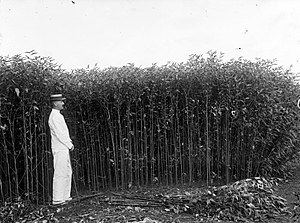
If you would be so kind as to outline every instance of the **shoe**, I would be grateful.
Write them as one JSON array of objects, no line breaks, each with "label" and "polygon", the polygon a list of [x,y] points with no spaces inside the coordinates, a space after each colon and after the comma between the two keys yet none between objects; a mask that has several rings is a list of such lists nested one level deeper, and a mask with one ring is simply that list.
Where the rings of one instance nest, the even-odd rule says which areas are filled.
[{"label": "shoe", "polygon": [[70,197],[66,199],[67,202],[72,200],[72,197]]},{"label": "shoe", "polygon": [[58,206],[66,204],[66,202],[64,201],[53,201],[52,204],[56,206]]}]

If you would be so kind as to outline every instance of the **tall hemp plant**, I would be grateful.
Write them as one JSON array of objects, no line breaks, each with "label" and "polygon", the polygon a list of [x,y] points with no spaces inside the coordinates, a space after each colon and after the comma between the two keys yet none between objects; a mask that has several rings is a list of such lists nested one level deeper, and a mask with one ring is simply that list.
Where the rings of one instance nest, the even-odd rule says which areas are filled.
[{"label": "tall hemp plant", "polygon": [[21,196],[27,199],[33,200],[37,202],[44,202],[49,199],[49,191],[51,187],[51,172],[52,162],[50,154],[49,141],[47,126],[47,118],[49,110],[48,98],[51,91],[57,89],[58,75],[61,71],[59,67],[53,63],[51,58],[37,56],[35,52],[31,52],[24,56],[18,55],[11,57],[0,57],[0,98],[0,148],[1,156],[0,161],[1,168],[0,173],[1,193],[1,199],[10,198]]},{"label": "tall hemp plant", "polygon": [[52,162],[49,131],[46,123],[50,110],[48,101],[49,95],[54,92],[62,92],[67,98],[66,108],[64,114],[76,149],[71,155],[73,174],[77,188],[81,190],[96,191],[109,188],[124,189],[140,186],[206,183],[206,185],[222,184],[249,177],[282,175],[288,174],[289,162],[297,156],[299,145],[298,109],[295,105],[299,95],[299,86],[294,82],[292,73],[277,66],[272,62],[263,60],[251,61],[241,59],[224,62],[222,56],[210,51],[207,56],[192,55],[186,63],[170,63],[160,67],[156,65],[146,68],[139,68],[131,64],[121,67],[82,69],[65,72],[49,58],[39,57],[33,53],[27,56],[1,57],[0,70],[0,151],[2,155],[0,159],[0,193],[2,201],[10,197],[21,196],[37,202],[43,202],[51,200]]}]

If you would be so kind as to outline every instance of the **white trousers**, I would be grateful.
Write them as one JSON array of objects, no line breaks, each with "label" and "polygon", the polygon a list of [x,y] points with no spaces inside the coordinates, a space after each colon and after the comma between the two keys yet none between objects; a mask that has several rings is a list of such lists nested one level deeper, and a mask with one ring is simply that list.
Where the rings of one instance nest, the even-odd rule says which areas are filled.
[{"label": "white trousers", "polygon": [[53,184],[53,204],[58,204],[70,199],[71,188],[72,170],[69,152],[69,150],[60,150],[62,151],[53,152],[54,169]]}]

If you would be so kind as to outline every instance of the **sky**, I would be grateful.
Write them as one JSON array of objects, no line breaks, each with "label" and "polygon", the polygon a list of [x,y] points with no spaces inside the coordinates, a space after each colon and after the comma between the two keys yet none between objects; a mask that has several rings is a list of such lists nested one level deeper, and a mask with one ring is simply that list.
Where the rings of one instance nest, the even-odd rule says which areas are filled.
[{"label": "sky", "polygon": [[169,62],[186,62],[191,54],[205,55],[210,50],[224,53],[224,60],[242,57],[249,60],[261,59],[276,60],[278,65],[300,74],[300,0],[173,0],[14,0],[0,0],[0,56],[11,56],[33,50],[42,56],[50,56],[66,70],[98,66],[103,69],[112,66],[120,67],[131,63],[139,67],[148,67],[155,63],[163,66]]}]

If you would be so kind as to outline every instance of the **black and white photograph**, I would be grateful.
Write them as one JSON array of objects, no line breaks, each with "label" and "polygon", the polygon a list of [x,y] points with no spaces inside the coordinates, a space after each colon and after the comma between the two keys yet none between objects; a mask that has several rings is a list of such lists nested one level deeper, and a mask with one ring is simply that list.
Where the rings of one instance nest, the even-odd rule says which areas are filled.
[{"label": "black and white photograph", "polygon": [[243,222],[284,223],[300,221],[300,1],[293,0],[56,0],[0,0],[0,222],[7,223],[41,222],[150,223]]}]

